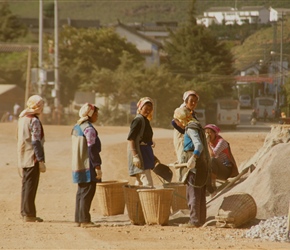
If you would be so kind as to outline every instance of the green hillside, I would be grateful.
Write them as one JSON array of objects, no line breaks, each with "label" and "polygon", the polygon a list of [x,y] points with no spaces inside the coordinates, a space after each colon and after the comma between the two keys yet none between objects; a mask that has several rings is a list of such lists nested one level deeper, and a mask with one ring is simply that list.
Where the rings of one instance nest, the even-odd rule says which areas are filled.
[{"label": "green hillside", "polygon": [[[290,16],[286,16],[283,25],[283,38],[281,42],[281,31],[282,29],[280,21],[275,29],[274,26],[260,30],[256,32],[252,35],[247,38],[241,46],[235,46],[232,50],[235,57],[235,66],[237,69],[241,69],[253,63],[256,63],[261,60],[266,63],[272,60],[276,61],[280,59],[279,56],[281,45],[282,43],[283,53],[283,58],[290,60]],[[276,51],[276,56],[271,55],[271,51]]]},{"label": "green hillside", "polygon": [[[149,1],[139,0],[58,0],[60,18],[100,20],[102,24],[115,23],[118,18],[123,22],[141,22],[164,21],[176,21],[181,22],[186,19],[186,13],[192,1],[190,0],[153,0]],[[290,0],[224,0],[196,0],[197,15],[202,15],[203,11],[210,7],[223,6],[237,7],[246,6],[253,6],[257,5],[261,6],[284,7],[290,8]],[[13,13],[22,17],[32,17],[37,18],[39,14],[39,0],[24,0],[20,1],[16,0],[7,0]],[[52,0],[43,0],[44,6],[55,1]]]}]

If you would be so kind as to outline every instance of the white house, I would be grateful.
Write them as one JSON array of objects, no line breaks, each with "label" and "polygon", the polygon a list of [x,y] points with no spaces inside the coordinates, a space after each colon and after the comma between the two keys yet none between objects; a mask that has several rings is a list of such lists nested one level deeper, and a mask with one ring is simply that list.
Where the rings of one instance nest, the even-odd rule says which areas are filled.
[{"label": "white house", "polygon": [[217,24],[224,24],[222,23],[228,24],[232,24],[236,22],[238,23],[239,21],[238,10],[234,8],[228,7],[211,7],[213,8],[209,8],[208,11],[204,12],[204,17],[207,18],[211,19],[215,19]]},{"label": "white house", "polygon": [[213,24],[223,24],[230,25],[236,23],[240,25],[244,24],[245,22],[252,23],[260,23],[265,24],[269,22],[270,12],[268,8],[261,6],[246,6],[239,9],[230,7],[213,7],[208,9],[201,18],[197,18],[197,23],[205,25],[207,27]]},{"label": "white house", "polygon": [[241,9],[239,11],[239,15],[240,19],[243,23],[247,20],[250,24],[255,23],[266,24],[269,22],[270,16],[270,11],[268,8],[261,6],[244,6],[246,7],[241,7]]},{"label": "white house", "polygon": [[270,10],[270,22],[274,22],[277,21],[282,18],[283,15],[286,15],[290,13],[290,9],[282,8],[275,8],[275,9],[271,7],[270,6],[269,12]]},{"label": "white house", "polygon": [[219,24],[216,18],[217,17],[209,17],[199,16],[197,17],[196,18],[197,24],[202,25],[206,26],[204,27],[209,27],[211,25],[215,24]]},{"label": "white house", "polygon": [[164,44],[164,41],[168,40],[168,38],[171,30],[172,31],[174,32],[178,27],[178,23],[173,21],[174,22],[160,22],[148,23],[144,23],[137,25],[135,25],[133,26],[139,34],[141,34],[151,38],[163,44]]},{"label": "white house", "polygon": [[146,66],[155,65],[160,65],[160,55],[162,47],[162,44],[158,41],[152,38],[147,36],[140,33],[134,28],[128,26],[119,22],[115,27],[115,32],[125,39],[129,42],[135,45],[136,47],[144,57],[145,59],[145,64]]}]

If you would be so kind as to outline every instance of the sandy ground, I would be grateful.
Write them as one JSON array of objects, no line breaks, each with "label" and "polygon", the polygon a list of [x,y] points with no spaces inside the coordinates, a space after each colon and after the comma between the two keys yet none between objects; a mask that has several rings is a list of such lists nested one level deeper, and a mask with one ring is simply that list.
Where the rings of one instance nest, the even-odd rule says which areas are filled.
[{"label": "sandy ground", "polygon": [[[187,211],[182,211],[176,215],[170,215],[169,226],[132,226],[125,210],[125,214],[113,216],[102,216],[97,199],[93,201],[91,214],[92,220],[97,222],[102,226],[95,228],[81,228],[75,227],[73,222],[76,185],[72,183],[71,178],[70,160],[71,156],[71,140],[70,136],[71,126],[44,126],[46,138],[45,148],[47,172],[41,175],[36,201],[38,215],[44,219],[44,223],[23,223],[19,215],[21,180],[18,174],[16,155],[16,123],[0,123],[0,141],[1,145],[0,156],[0,186],[1,190],[0,197],[0,249],[139,249],[290,249],[289,243],[283,242],[271,242],[258,239],[253,240],[241,237],[248,228],[236,229],[225,229],[217,228],[213,225],[204,228],[194,229],[183,229],[177,226],[177,223],[188,221]],[[102,127],[96,126],[102,142],[103,148],[101,155],[103,160],[103,181],[112,180],[127,180],[133,185],[134,179],[127,176],[126,143],[128,127]],[[262,132],[258,133],[226,132],[221,135],[231,143],[232,150],[239,165],[256,153],[263,144],[266,134]],[[163,163],[170,163],[175,161],[175,157],[172,142],[172,130],[154,129],[156,145],[155,153]],[[158,178],[154,177],[155,185],[162,185]],[[207,216],[214,216],[214,213]]]}]

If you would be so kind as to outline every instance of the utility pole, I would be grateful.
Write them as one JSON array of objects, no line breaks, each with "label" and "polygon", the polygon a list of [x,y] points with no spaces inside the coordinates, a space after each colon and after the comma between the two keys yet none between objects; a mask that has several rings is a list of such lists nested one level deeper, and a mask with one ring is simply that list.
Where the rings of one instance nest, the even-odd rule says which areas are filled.
[{"label": "utility pole", "polygon": [[[280,90],[283,83],[283,11],[281,14],[281,33],[280,50],[280,82],[279,80]],[[279,96],[277,92],[278,99],[276,100],[278,100],[277,105],[277,111],[279,107]],[[277,90],[278,92],[278,87]]]},{"label": "utility pole", "polygon": [[43,73],[42,71],[43,53],[43,16],[43,1],[41,0],[39,0],[39,46],[38,63],[38,94],[41,95],[42,95]]},{"label": "utility pole", "polygon": [[55,98],[55,102],[54,102],[56,110],[59,111],[60,98],[59,97],[59,78],[58,67],[59,69],[58,60],[59,45],[58,38],[58,4],[57,0],[54,0],[54,47],[55,45],[54,52],[54,82]]},{"label": "utility pole", "polygon": [[59,70],[58,59],[59,46],[58,35],[58,1],[56,0],[54,0],[54,87],[55,95],[54,104],[56,115],[56,119],[58,126],[60,123],[61,115],[60,104],[60,100],[59,81],[59,75],[58,68]]},{"label": "utility pole", "polygon": [[31,76],[30,78],[31,66],[31,59],[32,49],[30,45],[28,48],[27,66],[27,74],[26,79],[25,96],[24,107],[26,107],[26,104],[29,97],[30,88],[30,84]]}]

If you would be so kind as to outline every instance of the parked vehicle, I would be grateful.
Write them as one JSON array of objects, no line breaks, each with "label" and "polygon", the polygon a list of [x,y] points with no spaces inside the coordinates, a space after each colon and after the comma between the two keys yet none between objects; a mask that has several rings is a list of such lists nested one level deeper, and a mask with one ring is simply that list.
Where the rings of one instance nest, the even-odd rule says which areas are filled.
[{"label": "parked vehicle", "polygon": [[241,109],[242,108],[250,108],[252,107],[251,100],[251,96],[249,95],[240,95],[239,100]]},{"label": "parked vehicle", "polygon": [[254,99],[254,102],[253,107],[256,113],[258,121],[259,120],[271,120],[275,119],[276,106],[276,102],[274,98],[270,97],[258,97]]},{"label": "parked vehicle", "polygon": [[213,123],[219,126],[229,126],[235,129],[240,122],[240,105],[239,101],[231,99],[220,99],[208,104],[208,105],[205,112],[206,116],[206,122],[209,123]]}]

